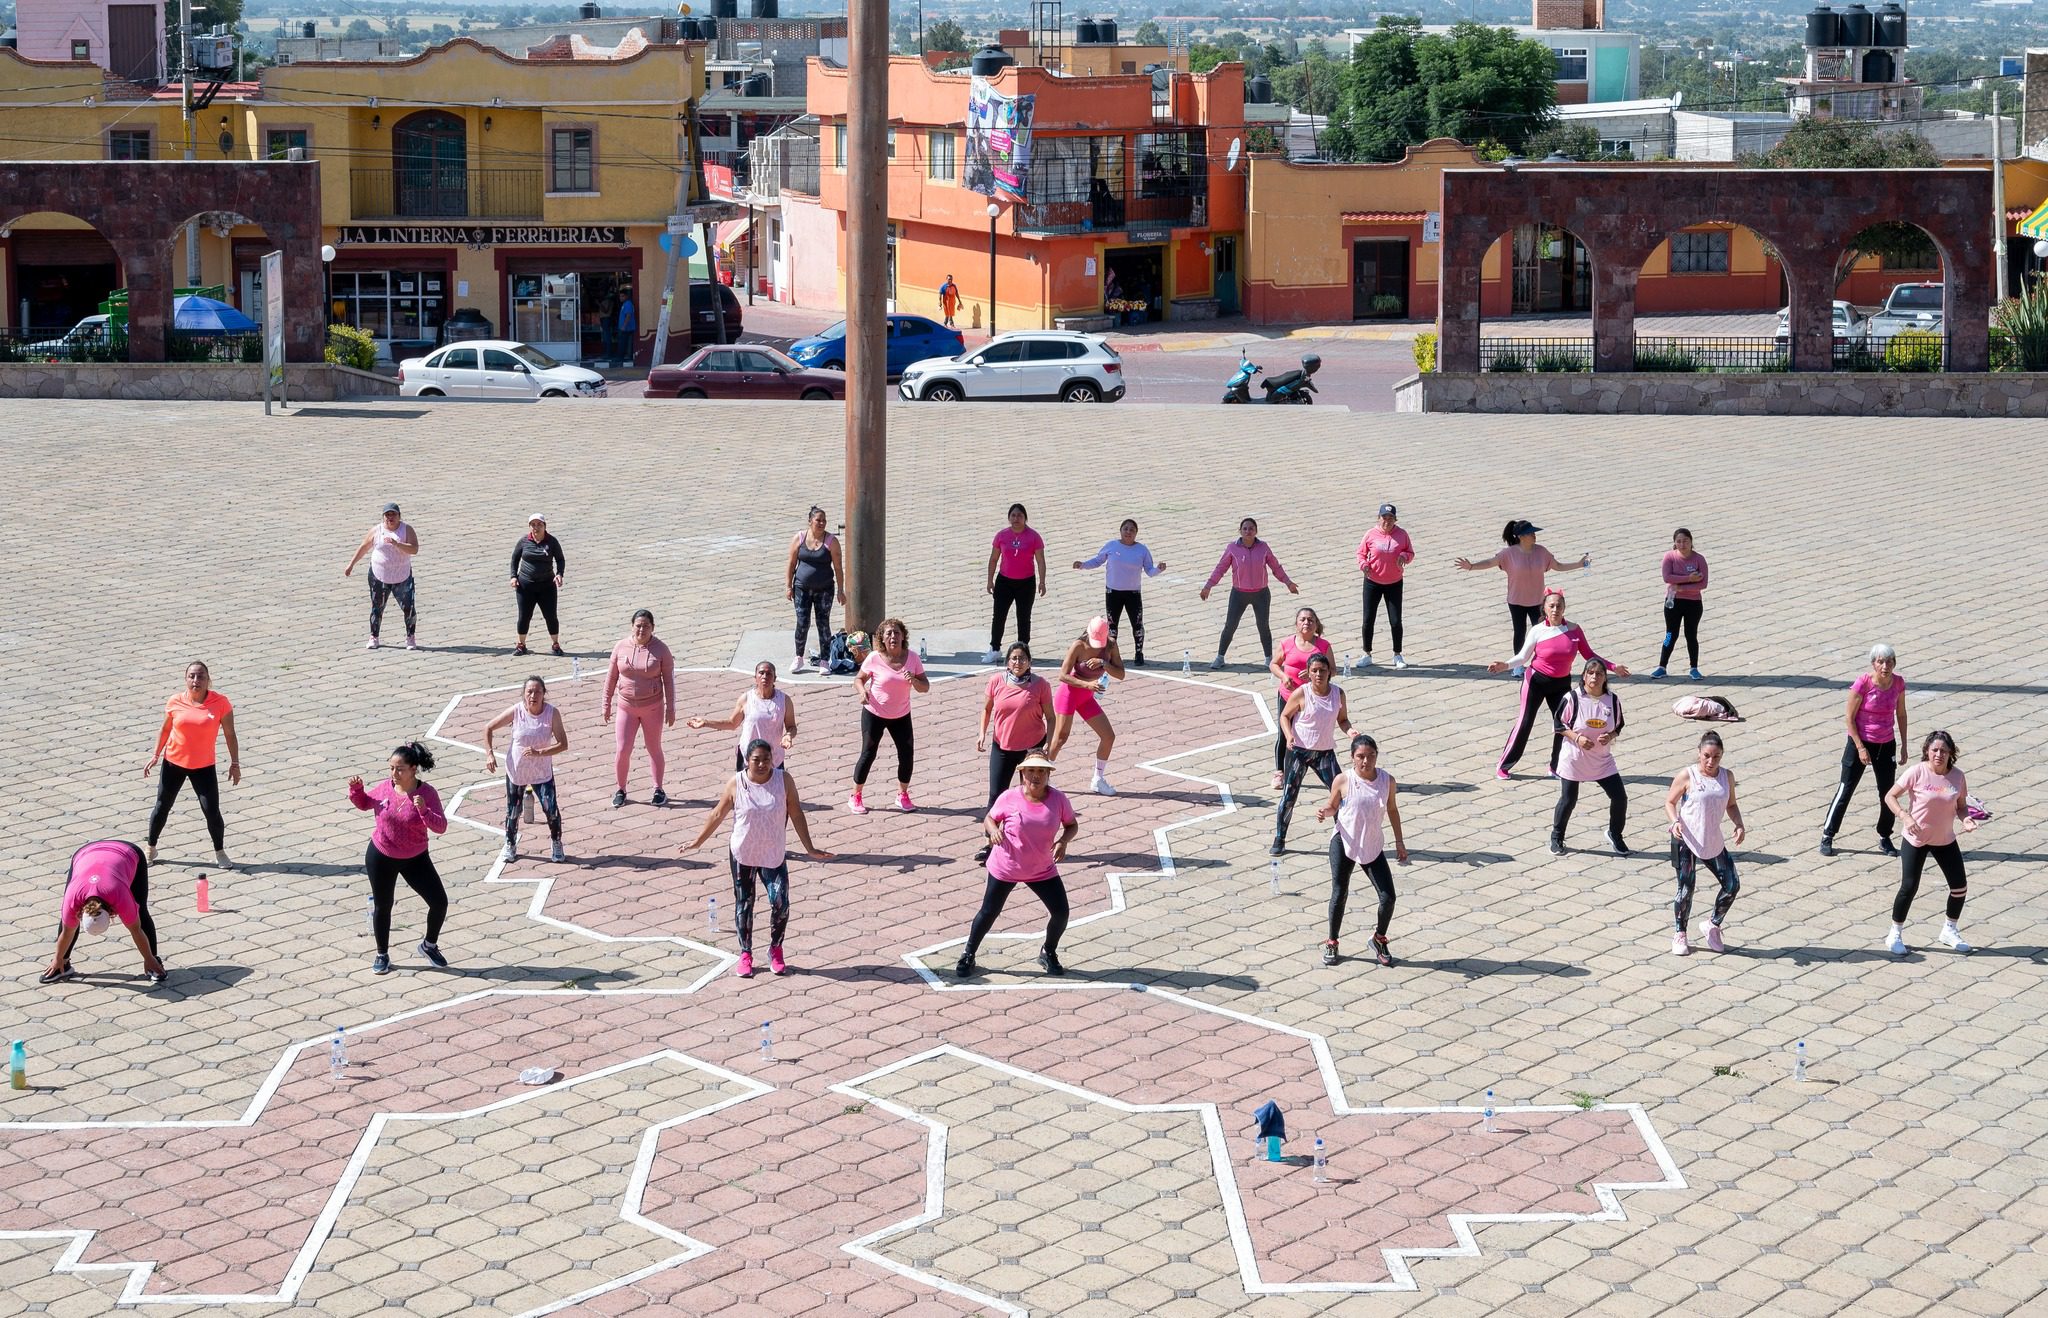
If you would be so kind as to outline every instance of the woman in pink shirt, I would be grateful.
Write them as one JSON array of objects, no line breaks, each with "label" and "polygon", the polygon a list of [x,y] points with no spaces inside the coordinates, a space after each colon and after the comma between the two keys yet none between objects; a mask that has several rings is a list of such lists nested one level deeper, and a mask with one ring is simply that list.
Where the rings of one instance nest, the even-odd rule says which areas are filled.
[{"label": "woman in pink shirt", "polygon": [[1957,748],[1947,731],[1929,732],[1922,745],[1922,761],[1902,774],[1886,800],[1905,820],[1900,886],[1894,902],[1886,949],[1897,956],[1909,953],[1902,930],[1916,895],[1925,861],[1930,855],[1936,860],[1949,887],[1944,924],[1939,935],[1940,942],[1962,954],[1974,950],[1961,937],[1957,924],[1967,896],[1966,874],[1956,833],[1974,831],[1978,824],[1968,814],[1968,787],[1964,775],[1956,768]]},{"label": "woman in pink shirt", "polygon": [[391,970],[388,947],[395,890],[400,877],[428,906],[427,926],[418,952],[438,968],[449,963],[438,947],[438,937],[449,906],[445,889],[428,852],[429,834],[445,834],[448,823],[437,791],[419,776],[435,767],[433,754],[417,740],[395,748],[389,759],[389,779],[367,789],[360,775],[349,779],[349,801],[359,810],[374,812],[375,823],[364,861],[372,892],[372,920],[377,949],[371,972],[386,975]]},{"label": "woman in pink shirt", "polygon": [[[976,749],[989,755],[987,805],[992,805],[1012,784],[1018,765],[1044,746],[1055,716],[1055,694],[1050,683],[1032,671],[1032,659],[1029,647],[1014,642],[1008,651],[1006,671],[992,676],[987,684]],[[986,863],[991,848],[985,844],[975,856],[976,864]]]},{"label": "woman in pink shirt", "polygon": [[1609,820],[1605,838],[1612,853],[1624,856],[1631,854],[1623,841],[1627,814],[1627,793],[1610,747],[1623,731],[1624,719],[1619,696],[1609,688],[1605,663],[1588,658],[1581,672],[1579,689],[1568,694],[1555,715],[1555,727],[1564,742],[1554,769],[1561,786],[1554,812],[1548,850],[1555,855],[1565,854],[1564,834],[1577,804],[1581,783],[1596,783],[1609,800]]},{"label": "woman in pink shirt", "polygon": [[[1599,661],[1611,673],[1625,678],[1631,675],[1629,667],[1610,663],[1593,651],[1581,628],[1565,619],[1565,599],[1562,591],[1546,590],[1542,600],[1542,620],[1528,631],[1526,640],[1511,660],[1489,663],[1487,671],[1495,674],[1511,667],[1521,673],[1526,665],[1518,717],[1497,764],[1496,777],[1505,780],[1523,752],[1539,705],[1548,705],[1554,728],[1562,701],[1571,688],[1571,672],[1575,657]],[[1555,772],[1563,742],[1562,732],[1554,735],[1548,766]]]},{"label": "woman in pink shirt", "polygon": [[1896,819],[1889,801],[1896,770],[1897,748],[1908,739],[1905,679],[1896,674],[1896,651],[1890,644],[1878,643],[1869,652],[1870,669],[1855,680],[1848,695],[1845,716],[1847,736],[1840,764],[1840,780],[1824,821],[1823,835],[1819,849],[1821,856],[1835,855],[1834,840],[1866,766],[1873,771],[1880,796],[1880,808],[1877,825],[1880,852],[1890,857],[1899,855],[1891,837]]},{"label": "woman in pink shirt", "polygon": [[1281,726],[1276,735],[1274,750],[1275,769],[1271,785],[1277,791],[1283,786],[1287,761],[1288,744],[1284,724],[1284,711],[1290,698],[1305,680],[1308,665],[1317,653],[1332,659],[1334,672],[1334,654],[1324,635],[1324,628],[1315,609],[1304,606],[1296,611],[1294,634],[1283,640],[1267,666],[1278,682],[1276,704],[1283,714]]},{"label": "woman in pink shirt", "polygon": [[47,985],[77,978],[69,960],[83,922],[87,930],[97,935],[106,933],[114,919],[126,926],[142,959],[149,988],[163,984],[167,971],[159,956],[156,928],[148,910],[148,865],[140,848],[124,841],[104,840],[86,844],[73,854],[60,907],[60,923],[54,956],[38,982]]},{"label": "woman in pink shirt", "polygon": [[1266,664],[1273,662],[1273,645],[1269,622],[1271,591],[1268,581],[1268,570],[1285,585],[1290,594],[1298,594],[1298,586],[1289,578],[1270,546],[1258,537],[1258,523],[1249,516],[1240,522],[1238,538],[1228,545],[1198,596],[1204,602],[1227,571],[1231,577],[1229,602],[1216,656],[1210,666],[1212,671],[1221,670],[1238,625],[1247,607],[1253,612]]},{"label": "woman in pink shirt", "polygon": [[1699,739],[1696,763],[1676,774],[1665,802],[1677,888],[1673,909],[1675,924],[1672,952],[1682,957],[1691,954],[1688,931],[1698,866],[1705,864],[1720,883],[1706,932],[1707,948],[1716,953],[1724,951],[1723,924],[1740,887],[1734,862],[1723,836],[1723,820],[1733,824],[1732,843],[1740,846],[1747,838],[1737,800],[1734,774],[1722,766],[1724,745],[1718,732],[1707,731]]},{"label": "woman in pink shirt", "polygon": [[1406,565],[1414,560],[1414,549],[1408,533],[1397,525],[1397,508],[1390,502],[1379,506],[1376,525],[1367,531],[1357,550],[1357,562],[1364,577],[1363,614],[1363,665],[1371,666],[1376,623],[1381,603],[1385,602],[1394,652],[1394,668],[1407,667],[1403,654],[1403,576]]},{"label": "woman in pink shirt", "polygon": [[1701,592],[1709,583],[1706,559],[1694,552],[1692,535],[1687,528],[1679,528],[1673,534],[1673,547],[1662,556],[1661,575],[1665,587],[1664,612],[1665,631],[1658,665],[1650,676],[1664,678],[1681,626],[1684,632],[1692,681],[1703,680],[1699,668],[1698,626],[1703,610]]},{"label": "woman in pink shirt", "polygon": [[[1523,645],[1526,629],[1540,621],[1545,590],[1545,573],[1549,571],[1565,572],[1590,567],[1590,556],[1583,554],[1577,563],[1560,563],[1549,550],[1536,542],[1535,536],[1541,529],[1524,518],[1508,522],[1503,531],[1504,548],[1489,557],[1476,560],[1460,557],[1453,560],[1454,567],[1466,571],[1498,568],[1507,575],[1507,604],[1511,617],[1515,647],[1519,650]],[[1523,669],[1517,664],[1512,675],[1520,677]]]},{"label": "woman in pink shirt", "polygon": [[976,954],[1017,884],[1026,885],[1047,908],[1048,922],[1038,962],[1049,976],[1065,974],[1056,952],[1069,918],[1069,899],[1057,869],[1078,829],[1078,819],[1068,798],[1049,783],[1055,764],[1040,754],[1025,757],[1017,770],[1022,783],[1004,792],[991,807],[983,825],[990,847],[983,901],[972,922],[966,945],[956,967],[956,977],[964,979],[978,973]]},{"label": "woman in pink shirt", "polygon": [[603,698],[602,723],[612,724],[616,714],[614,808],[627,804],[626,788],[632,749],[637,734],[644,741],[655,787],[650,803],[658,807],[668,803],[664,788],[665,760],[662,745],[662,729],[675,723],[674,661],[670,649],[655,636],[655,616],[644,607],[632,615],[628,634],[617,643],[611,653]]},{"label": "woman in pink shirt", "polygon": [[1090,790],[1101,795],[1116,795],[1106,777],[1107,761],[1115,740],[1114,729],[1096,697],[1107,692],[1107,679],[1125,680],[1125,669],[1105,616],[1092,619],[1085,632],[1073,642],[1064,656],[1054,691],[1055,724],[1046,751],[1047,758],[1056,760],[1068,739],[1074,718],[1078,715],[1099,738]]},{"label": "woman in pink shirt", "polygon": [[897,808],[907,812],[916,808],[908,792],[914,765],[914,740],[910,714],[912,693],[928,693],[930,685],[921,660],[907,645],[907,627],[900,619],[888,618],[877,629],[877,648],[860,663],[855,682],[862,699],[861,749],[855,765],[852,790],[846,808],[855,815],[868,813],[862,794],[885,730],[894,744],[899,763]]},{"label": "woman in pink shirt", "polygon": [[1029,643],[1034,595],[1044,596],[1049,580],[1042,536],[1028,526],[1028,515],[1024,505],[1015,502],[1008,508],[1007,527],[995,535],[986,567],[988,593],[995,598],[989,648],[982,658],[989,664],[1001,661],[1002,636],[1012,605],[1017,609],[1018,640]]}]

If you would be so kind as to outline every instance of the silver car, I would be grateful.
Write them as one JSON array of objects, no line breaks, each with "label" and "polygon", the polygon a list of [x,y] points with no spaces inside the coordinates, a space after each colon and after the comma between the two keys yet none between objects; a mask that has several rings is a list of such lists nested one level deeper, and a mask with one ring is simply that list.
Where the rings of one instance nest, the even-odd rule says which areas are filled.
[{"label": "silver car", "polygon": [[[1834,353],[1839,356],[1867,350],[1870,323],[1850,302],[1837,300],[1832,303]],[[1779,312],[1774,336],[1777,347],[1782,351],[1787,349],[1789,344],[1789,308],[1782,308]]]},{"label": "silver car", "polygon": [[1126,391],[1120,356],[1099,336],[1067,331],[1019,331],[997,335],[987,344],[951,356],[924,359],[910,364],[900,377],[899,392],[905,400],[955,401],[982,400],[1106,402],[1119,400]]}]

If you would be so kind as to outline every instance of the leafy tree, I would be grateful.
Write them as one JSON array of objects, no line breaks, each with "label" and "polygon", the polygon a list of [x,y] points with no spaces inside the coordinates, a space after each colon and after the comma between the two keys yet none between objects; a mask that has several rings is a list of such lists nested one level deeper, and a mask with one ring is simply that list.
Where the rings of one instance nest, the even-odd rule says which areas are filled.
[{"label": "leafy tree", "polygon": [[1511,31],[1462,21],[1444,35],[1424,34],[1418,19],[1382,17],[1380,27],[1356,45],[1322,149],[1340,159],[1395,160],[1412,144],[1444,136],[1475,144],[1490,140],[1516,150],[1548,119],[1555,101],[1554,56],[1543,44],[1516,38]]},{"label": "leafy tree", "polygon": [[1329,116],[1336,107],[1342,90],[1343,66],[1329,58],[1318,45],[1312,44],[1305,50],[1305,57],[1300,63],[1270,70],[1276,99],[1311,115]]},{"label": "leafy tree", "polygon": [[[1859,168],[1901,169],[1939,167],[1941,157],[1925,137],[1909,132],[1881,132],[1868,121],[1808,119],[1798,120],[1777,144],[1763,154],[1745,156],[1739,163],[1752,168],[1842,169]],[[1853,238],[1843,252],[1838,273],[1844,274],[1859,257],[1872,254],[1894,269],[1933,269],[1939,265],[1938,254],[1925,230],[1909,223],[1888,220],[1868,227]]]},{"label": "leafy tree", "polygon": [[1140,23],[1133,36],[1133,40],[1136,44],[1162,46],[1167,44],[1167,36],[1155,20],[1147,19]]},{"label": "leafy tree", "polygon": [[927,25],[925,31],[924,49],[928,52],[967,52],[974,49],[962,27],[955,20],[941,19]]},{"label": "leafy tree", "polygon": [[1566,123],[1553,121],[1532,133],[1526,140],[1522,149],[1524,155],[1533,161],[1554,154],[1560,154],[1573,161],[1600,161],[1632,159],[1628,153],[1602,152],[1597,131],[1591,125]]},{"label": "leafy tree", "polygon": [[1207,73],[1220,64],[1236,58],[1236,52],[1205,42],[1198,41],[1192,43],[1189,49],[1189,70],[1194,73]]},{"label": "leafy tree", "polygon": [[360,18],[352,19],[341,34],[343,41],[373,40],[377,34],[367,21]]}]

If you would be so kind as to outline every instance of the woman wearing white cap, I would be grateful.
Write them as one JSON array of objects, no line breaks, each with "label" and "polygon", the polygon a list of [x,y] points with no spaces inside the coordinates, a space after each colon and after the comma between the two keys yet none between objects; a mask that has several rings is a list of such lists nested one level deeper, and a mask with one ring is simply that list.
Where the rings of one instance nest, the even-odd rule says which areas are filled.
[{"label": "woman wearing white cap", "polygon": [[511,584],[518,602],[517,639],[513,655],[528,654],[526,639],[534,609],[539,608],[550,636],[551,652],[558,657],[564,653],[560,643],[557,597],[565,569],[565,556],[559,543],[548,530],[546,516],[537,512],[529,516],[527,533],[515,544],[511,560]]},{"label": "woman wearing white cap", "polygon": [[1103,795],[1116,794],[1106,777],[1108,758],[1115,741],[1113,726],[1098,702],[1098,694],[1106,694],[1108,676],[1125,681],[1125,669],[1106,617],[1093,618],[1082,636],[1073,641],[1063,660],[1053,692],[1054,726],[1046,751],[1047,758],[1055,760],[1069,737],[1074,716],[1078,715],[1099,738],[1090,790]]},{"label": "woman wearing white cap", "polygon": [[158,953],[156,928],[148,910],[148,865],[140,848],[130,843],[113,840],[90,842],[73,854],[60,910],[60,927],[54,956],[39,981],[46,985],[76,978],[69,959],[83,923],[89,933],[104,934],[116,918],[127,928],[143,961],[147,981],[152,988],[164,983],[166,972]]},{"label": "woman wearing white cap", "polygon": [[347,577],[367,552],[370,558],[368,578],[371,599],[368,649],[379,649],[381,620],[387,599],[396,598],[403,613],[407,649],[417,649],[415,591],[411,559],[419,552],[419,541],[412,527],[401,520],[400,507],[395,501],[383,505],[381,521],[370,529],[343,572]]},{"label": "woman wearing white cap", "polygon": [[962,979],[977,974],[976,953],[1017,884],[1027,886],[1047,908],[1048,922],[1039,962],[1049,976],[1065,974],[1056,950],[1069,921],[1069,899],[1056,866],[1065,859],[1069,843],[1078,830],[1078,819],[1067,796],[1049,784],[1054,762],[1034,752],[1018,765],[1019,785],[1006,790],[990,808],[983,826],[990,845],[985,892],[955,972]]},{"label": "woman wearing white cap", "polygon": [[745,749],[745,769],[729,778],[712,812],[697,837],[683,849],[686,854],[702,846],[730,813],[734,820],[729,861],[732,872],[736,931],[742,953],[732,972],[742,978],[753,976],[753,918],[758,886],[766,889],[771,909],[770,970],[778,976],[788,973],[782,946],[789,918],[789,903],[786,825],[792,825],[808,857],[817,862],[834,858],[813,844],[796,786],[775,762],[773,749],[766,740],[756,738]]}]

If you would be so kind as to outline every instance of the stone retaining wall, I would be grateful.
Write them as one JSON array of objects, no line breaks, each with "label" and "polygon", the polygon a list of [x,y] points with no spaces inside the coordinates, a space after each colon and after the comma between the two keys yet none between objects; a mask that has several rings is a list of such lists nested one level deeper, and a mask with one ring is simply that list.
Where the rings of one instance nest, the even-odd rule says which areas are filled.
[{"label": "stone retaining wall", "polygon": [[[0,397],[157,400],[261,401],[264,369],[260,364],[221,363],[0,363]],[[396,379],[328,363],[286,365],[287,393],[292,402],[327,402],[339,399],[396,397],[399,387]]]},{"label": "stone retaining wall", "polygon": [[1958,417],[2048,417],[2048,373],[1634,373],[1486,373],[1412,375],[1394,386],[1397,412]]}]

